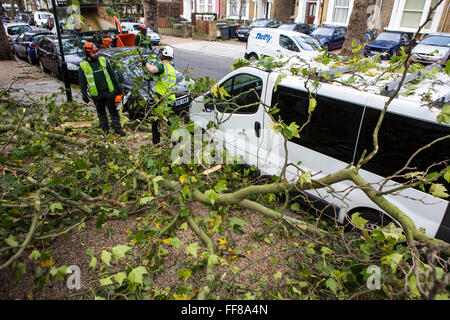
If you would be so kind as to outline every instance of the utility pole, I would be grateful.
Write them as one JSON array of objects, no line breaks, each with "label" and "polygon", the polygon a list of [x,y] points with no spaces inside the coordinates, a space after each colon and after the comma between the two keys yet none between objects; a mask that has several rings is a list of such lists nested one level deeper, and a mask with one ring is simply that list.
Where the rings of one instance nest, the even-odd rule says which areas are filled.
[{"label": "utility pole", "polygon": [[73,100],[72,95],[69,77],[68,72],[67,65],[65,61],[64,51],[62,43],[61,33],[58,16],[57,13],[56,1],[55,0],[51,0],[52,2],[53,13],[55,21],[55,26],[57,34],[60,49],[62,65],[62,74],[65,87],[65,89],[67,97],[67,101],[69,102]]}]

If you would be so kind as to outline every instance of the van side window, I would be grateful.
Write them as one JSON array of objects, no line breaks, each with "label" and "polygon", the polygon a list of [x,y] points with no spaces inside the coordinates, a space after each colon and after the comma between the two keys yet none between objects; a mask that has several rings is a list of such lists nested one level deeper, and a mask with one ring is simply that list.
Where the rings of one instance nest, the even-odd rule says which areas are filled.
[{"label": "van side window", "polygon": [[[377,155],[362,168],[384,177],[388,177],[396,172],[404,166],[408,160],[417,150],[438,138],[450,134],[450,128],[445,126],[431,123],[411,118],[390,113],[386,113],[379,131],[378,139],[379,149]],[[449,138],[434,144],[429,148],[420,152],[410,164],[411,169],[405,172],[418,171],[425,171],[430,165],[446,160],[448,166],[450,159],[450,143]],[[366,108],[357,150],[356,155],[357,161],[365,148],[370,153],[373,149],[373,145],[372,134],[377,122],[381,111],[371,108]],[[429,173],[441,170],[446,167],[442,165],[436,166],[429,170]],[[446,186],[448,191],[450,186],[444,179],[440,179],[438,183],[442,183]],[[404,182],[400,178],[391,179],[395,181]]]},{"label": "van side window", "polygon": [[[321,96],[316,96],[317,105],[311,117],[311,120],[302,131],[299,138],[294,138],[290,141],[321,153],[348,163],[352,162],[362,115],[363,107],[361,106]],[[284,122],[288,125],[293,121],[300,127],[308,120],[308,114],[309,98],[307,92],[300,91],[281,86],[278,86],[278,90],[273,93],[272,106],[278,104],[276,108],[280,109],[279,115]]]},{"label": "van side window", "polygon": [[292,51],[298,52],[299,50],[297,46],[292,39],[286,36],[280,34],[280,38],[279,43],[282,48]]},{"label": "van side window", "polygon": [[229,79],[220,86],[231,96],[224,99],[225,100],[216,99],[216,106],[218,111],[227,113],[248,114],[256,113],[258,109],[261,96],[263,83],[260,78],[249,74],[239,74]]}]

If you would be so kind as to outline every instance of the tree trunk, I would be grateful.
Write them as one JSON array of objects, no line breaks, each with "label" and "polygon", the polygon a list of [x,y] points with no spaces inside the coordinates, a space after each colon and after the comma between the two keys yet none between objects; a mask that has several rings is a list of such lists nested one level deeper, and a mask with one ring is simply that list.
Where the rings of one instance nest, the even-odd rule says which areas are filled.
[{"label": "tree trunk", "polygon": [[142,0],[143,9],[144,13],[144,24],[148,27],[149,27],[154,31],[158,33],[158,13],[157,0]]},{"label": "tree trunk", "polygon": [[33,15],[34,13],[35,12],[38,10],[37,7],[36,0],[29,0],[31,7]]},{"label": "tree trunk", "polygon": [[10,7],[11,5],[10,13],[10,17],[11,21],[14,21],[14,17],[16,14],[15,6],[15,2],[14,0],[10,0]]},{"label": "tree trunk", "polygon": [[1,61],[6,60],[14,60],[14,56],[11,50],[7,39],[5,30],[3,26],[3,22],[1,19],[0,36],[0,59]]},{"label": "tree trunk", "polygon": [[341,54],[346,55],[352,55],[352,42],[353,40],[357,42],[359,47],[364,41],[365,34],[367,30],[367,25],[368,19],[370,15],[367,12],[368,7],[375,4],[376,0],[355,0],[353,6],[352,12],[349,21],[345,39],[342,50],[341,49]]},{"label": "tree trunk", "polygon": [[18,10],[21,14],[22,13],[25,11],[25,8],[23,0],[16,0],[16,2],[18,6]]}]

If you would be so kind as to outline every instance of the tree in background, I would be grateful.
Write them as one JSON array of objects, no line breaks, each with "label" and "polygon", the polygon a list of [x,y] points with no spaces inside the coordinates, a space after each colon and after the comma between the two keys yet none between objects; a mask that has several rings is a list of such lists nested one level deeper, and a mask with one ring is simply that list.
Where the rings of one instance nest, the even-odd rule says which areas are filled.
[{"label": "tree in background", "polygon": [[341,54],[348,55],[352,53],[352,42],[355,40],[359,47],[364,41],[364,37],[367,30],[367,21],[370,15],[368,11],[369,6],[374,5],[377,0],[355,0],[349,21],[345,39],[342,50],[341,49]]},{"label": "tree in background", "polygon": [[3,26],[3,20],[1,20],[2,27],[1,25],[0,30],[0,61],[7,60],[12,60],[15,58],[14,57],[10,49],[6,35],[5,29]]},{"label": "tree in background", "polygon": [[15,6],[15,2],[14,0],[10,0],[11,9],[10,10],[10,17],[11,21],[14,21],[14,17],[16,14]]},{"label": "tree in background", "polygon": [[152,29],[153,31],[158,32],[158,10],[157,1],[155,0],[143,0],[142,3],[144,14],[144,24]]}]

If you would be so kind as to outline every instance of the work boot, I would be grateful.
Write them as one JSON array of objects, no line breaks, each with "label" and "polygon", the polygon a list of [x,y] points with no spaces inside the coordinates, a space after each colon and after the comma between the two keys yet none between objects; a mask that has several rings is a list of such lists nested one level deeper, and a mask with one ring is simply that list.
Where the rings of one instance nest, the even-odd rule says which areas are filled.
[{"label": "work boot", "polygon": [[124,137],[122,136],[126,136],[126,133],[121,129],[115,129],[115,132],[121,136]]}]

